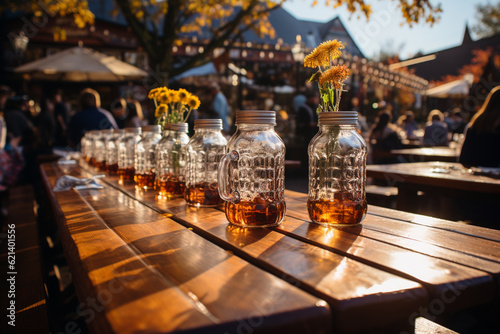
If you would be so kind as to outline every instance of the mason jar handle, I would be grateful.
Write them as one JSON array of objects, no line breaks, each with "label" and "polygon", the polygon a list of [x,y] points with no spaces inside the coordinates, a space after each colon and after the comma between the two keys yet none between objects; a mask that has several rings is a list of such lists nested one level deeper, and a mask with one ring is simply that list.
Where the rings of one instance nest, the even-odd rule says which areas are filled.
[{"label": "mason jar handle", "polygon": [[228,153],[223,156],[218,167],[218,173],[217,177],[218,183],[218,189],[220,197],[224,200],[230,202],[235,203],[239,202],[240,198],[239,193],[236,191],[231,192],[229,188],[229,163],[232,161],[236,161],[240,158],[238,152],[233,150],[233,151]]}]

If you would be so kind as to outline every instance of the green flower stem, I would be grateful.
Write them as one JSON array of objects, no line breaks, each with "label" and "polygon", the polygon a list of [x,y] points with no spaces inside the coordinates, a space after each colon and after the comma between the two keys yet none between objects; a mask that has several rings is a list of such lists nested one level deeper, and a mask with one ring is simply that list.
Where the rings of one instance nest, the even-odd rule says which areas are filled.
[{"label": "green flower stem", "polygon": [[[334,125],[331,131],[331,136],[332,140],[329,141],[326,146],[326,154],[327,160],[326,158],[327,163],[326,164],[328,165],[329,158],[336,150],[336,146],[338,142],[338,137],[340,133],[341,127],[340,129],[340,125]],[[340,178],[339,183],[341,187],[341,189],[345,189],[343,187],[343,178]]]}]

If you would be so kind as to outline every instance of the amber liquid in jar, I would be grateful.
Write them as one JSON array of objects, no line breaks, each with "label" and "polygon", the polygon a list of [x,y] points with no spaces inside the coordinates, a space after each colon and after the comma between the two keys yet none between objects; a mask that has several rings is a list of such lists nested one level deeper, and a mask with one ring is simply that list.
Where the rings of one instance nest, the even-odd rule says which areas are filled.
[{"label": "amber liquid in jar", "polygon": [[206,182],[203,182],[187,188],[184,194],[184,197],[188,205],[192,205],[207,206],[216,206],[222,204],[223,200],[219,197],[217,181],[210,184]]},{"label": "amber liquid in jar", "polygon": [[118,171],[118,164],[116,163],[114,164],[108,165],[107,164],[106,169],[110,175],[116,175]]},{"label": "amber liquid in jar", "polygon": [[367,210],[367,205],[366,201],[358,201],[347,199],[336,199],[334,200],[308,200],[307,205],[309,214],[312,220],[320,224],[343,225],[355,225],[360,223],[365,215]]},{"label": "amber liquid in jar", "polygon": [[240,201],[239,203],[226,202],[226,206],[225,210],[228,221],[233,224],[239,226],[264,227],[278,225],[282,220],[285,213],[285,201],[269,202]]},{"label": "amber liquid in jar", "polygon": [[135,168],[133,167],[128,167],[126,168],[119,168],[117,172],[120,177],[121,180],[134,180],[135,172]]},{"label": "amber liquid in jar", "polygon": [[167,195],[171,195],[180,196],[184,195],[185,187],[185,182],[181,180],[179,180],[176,176],[175,178],[169,177],[166,181],[160,180],[156,181],[156,189],[160,195],[164,196]]},{"label": "amber liquid in jar", "polygon": [[102,171],[105,171],[105,167],[106,167],[105,161],[95,161],[94,167],[95,166],[98,170]]},{"label": "amber liquid in jar", "polygon": [[156,174],[152,172],[144,174],[135,174],[134,179],[136,183],[136,185],[140,188],[149,189],[153,189],[155,182],[155,180]]}]

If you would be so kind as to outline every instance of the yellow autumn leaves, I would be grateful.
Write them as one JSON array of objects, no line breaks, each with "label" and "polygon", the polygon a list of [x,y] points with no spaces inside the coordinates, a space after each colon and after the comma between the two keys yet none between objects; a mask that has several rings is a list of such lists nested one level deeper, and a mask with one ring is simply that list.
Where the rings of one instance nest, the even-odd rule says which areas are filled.
[{"label": "yellow autumn leaves", "polygon": [[344,83],[350,75],[350,71],[346,65],[334,65],[334,60],[341,56],[341,49],[345,49],[345,45],[342,42],[334,40],[323,42],[304,58],[304,67],[318,68],[318,71],[311,77],[310,82],[314,81],[318,81],[321,98],[321,102],[320,109],[323,111],[338,111]]},{"label": "yellow autumn leaves", "polygon": [[[156,108],[155,113],[155,117],[166,117],[167,123],[175,123],[184,122],[188,117],[191,110],[196,109],[200,106],[200,101],[198,97],[184,89],[175,90],[164,87],[160,87],[153,89],[149,92],[148,97],[149,98],[154,100]],[[183,115],[187,110],[188,114],[184,119]]]},{"label": "yellow autumn leaves", "polygon": [[[87,0],[63,0],[59,1],[47,0],[39,0],[31,4],[31,10],[37,18],[47,15],[53,16],[58,15],[63,17],[66,16],[72,16],[75,24],[78,28],[82,29],[88,24],[93,24],[95,19],[94,14],[90,11]],[[53,30],[54,39],[57,41],[62,41],[66,39],[66,31],[62,28],[56,26]]]}]

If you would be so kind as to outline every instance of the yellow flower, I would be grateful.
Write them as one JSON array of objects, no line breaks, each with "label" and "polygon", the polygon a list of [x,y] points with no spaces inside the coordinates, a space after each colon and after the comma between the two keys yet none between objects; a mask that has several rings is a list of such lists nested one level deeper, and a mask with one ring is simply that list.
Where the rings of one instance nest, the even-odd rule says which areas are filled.
[{"label": "yellow flower", "polygon": [[321,77],[319,79],[319,84],[323,84],[327,82],[332,82],[334,86],[335,89],[339,89],[341,88],[343,83],[347,78],[350,74],[350,70],[344,65],[336,65],[322,73]]},{"label": "yellow flower", "polygon": [[158,93],[159,93],[161,89],[159,88],[155,88],[151,90],[148,94],[148,98],[152,99],[156,99],[158,97]]},{"label": "yellow flower", "polygon": [[197,109],[200,105],[201,104],[200,101],[197,96],[193,95],[192,94],[189,98],[187,103],[190,108],[193,109]]},{"label": "yellow flower", "polygon": [[330,57],[332,60],[337,58],[339,57],[341,53],[340,49],[344,49],[345,45],[340,41],[338,41],[335,39],[333,40],[324,42],[319,45],[316,49],[320,49],[320,52],[324,53],[326,57]]},{"label": "yellow flower", "polygon": [[167,104],[171,102],[170,98],[167,92],[161,92],[157,97],[158,100],[160,104]]},{"label": "yellow flower", "polygon": [[167,113],[168,111],[168,105],[164,104],[161,104],[156,108],[155,113],[155,117],[160,117],[162,115]]},{"label": "yellow flower", "polygon": [[174,103],[179,102],[179,96],[177,91],[176,90],[168,89],[167,93],[166,93],[168,97],[169,101],[169,103]]},{"label": "yellow flower", "polygon": [[313,50],[310,54],[305,57],[304,62],[304,66],[313,68],[321,66],[328,66],[328,59],[327,55],[323,52],[322,53],[319,47]]},{"label": "yellow flower", "polygon": [[187,104],[189,98],[191,94],[186,90],[182,88],[178,90],[178,94],[179,100],[182,104]]}]

